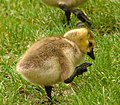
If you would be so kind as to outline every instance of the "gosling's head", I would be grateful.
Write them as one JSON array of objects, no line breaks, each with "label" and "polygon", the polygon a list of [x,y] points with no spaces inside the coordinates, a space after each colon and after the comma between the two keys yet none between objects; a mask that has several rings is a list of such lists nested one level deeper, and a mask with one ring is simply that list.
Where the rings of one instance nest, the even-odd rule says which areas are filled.
[{"label": "gosling's head", "polygon": [[86,54],[89,55],[92,59],[96,59],[95,58],[94,54],[93,49],[95,45],[95,40],[93,35],[91,31],[85,28],[81,28],[79,29],[74,29],[69,31],[64,34],[64,37],[74,42],[75,44],[76,42],[76,44],[79,48],[81,52]]}]

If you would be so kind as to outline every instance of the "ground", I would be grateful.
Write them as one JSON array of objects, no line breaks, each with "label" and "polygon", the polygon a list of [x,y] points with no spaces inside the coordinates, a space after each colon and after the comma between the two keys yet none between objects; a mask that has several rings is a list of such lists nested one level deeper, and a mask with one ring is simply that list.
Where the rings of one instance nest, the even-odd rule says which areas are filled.
[{"label": "ground", "polygon": [[[76,17],[72,14],[71,22],[69,26],[65,26],[65,21],[64,12],[57,8],[49,7],[45,5],[39,0],[0,0],[0,101],[1,105],[41,105],[46,98],[46,94],[45,93],[44,88],[37,86],[33,85],[26,81],[18,74],[15,71],[16,64],[24,52],[37,40],[42,37],[55,36],[61,36],[68,30],[76,28],[76,22],[78,21]],[[57,84],[53,90],[52,97],[53,95],[53,100],[57,100],[60,102],[54,102],[55,104],[66,105],[120,105],[120,45],[120,0],[88,0],[85,4],[80,7],[87,15],[90,19],[92,23],[92,26],[88,28],[93,31],[97,44],[95,50],[95,55],[96,59],[94,61],[86,56],[86,58],[83,62],[87,61],[93,64],[90,68],[89,66],[89,71],[80,76],[74,80],[72,84],[68,85],[63,83]]]}]

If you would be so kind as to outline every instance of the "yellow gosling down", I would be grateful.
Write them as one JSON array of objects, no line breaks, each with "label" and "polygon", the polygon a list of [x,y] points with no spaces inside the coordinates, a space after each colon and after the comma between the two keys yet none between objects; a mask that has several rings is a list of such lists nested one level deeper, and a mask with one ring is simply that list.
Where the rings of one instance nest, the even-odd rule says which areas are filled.
[{"label": "yellow gosling down", "polygon": [[77,7],[81,5],[88,0],[42,0],[44,3],[50,6],[57,7],[63,10],[65,13],[67,21],[68,26],[69,25],[70,19],[71,12],[72,13],[80,20],[84,23],[85,22],[87,22],[89,26],[90,24],[91,26],[91,23],[88,18],[83,12],[84,11],[82,11],[78,9],[76,9]]},{"label": "yellow gosling down", "polygon": [[[74,29],[69,31],[65,33],[63,37],[52,37],[44,38],[38,41],[31,46],[26,52],[23,56],[21,60],[17,63],[16,70],[19,74],[20,74],[28,81],[34,84],[36,84],[44,86],[48,97],[50,102],[51,100],[52,102],[51,93],[52,89],[52,85],[57,84],[55,83],[63,82],[67,79],[71,77],[71,74],[72,76],[74,72],[76,67],[84,57],[84,55],[88,54],[92,59],[95,59],[93,52],[93,49],[95,44],[95,40],[92,33],[87,29],[85,28],[82,28],[78,29]],[[75,76],[77,75],[76,73]]]}]

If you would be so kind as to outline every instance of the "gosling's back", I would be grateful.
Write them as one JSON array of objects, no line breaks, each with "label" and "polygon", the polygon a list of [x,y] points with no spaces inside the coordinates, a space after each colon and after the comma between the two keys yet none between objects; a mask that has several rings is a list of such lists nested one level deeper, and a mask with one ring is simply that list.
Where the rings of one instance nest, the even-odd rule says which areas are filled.
[{"label": "gosling's back", "polygon": [[61,37],[49,37],[51,38],[46,38],[39,41],[34,44],[33,45],[24,55],[23,57],[17,65],[17,68],[16,68],[19,73],[22,74],[23,77],[29,81],[35,84],[41,84],[39,85],[49,86],[56,83],[60,81],[64,81],[66,79],[71,76],[74,71],[75,68],[74,68],[79,62],[82,58],[83,55],[82,54],[77,46],[72,42],[65,38]]}]

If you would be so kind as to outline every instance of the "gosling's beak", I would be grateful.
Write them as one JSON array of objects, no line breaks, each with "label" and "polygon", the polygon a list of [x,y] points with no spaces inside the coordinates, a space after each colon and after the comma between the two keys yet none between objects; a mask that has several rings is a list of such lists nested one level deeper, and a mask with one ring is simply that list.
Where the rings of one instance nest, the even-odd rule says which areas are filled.
[{"label": "gosling's beak", "polygon": [[88,54],[94,61],[95,59],[94,53],[92,48],[91,52],[87,52],[87,56]]}]

